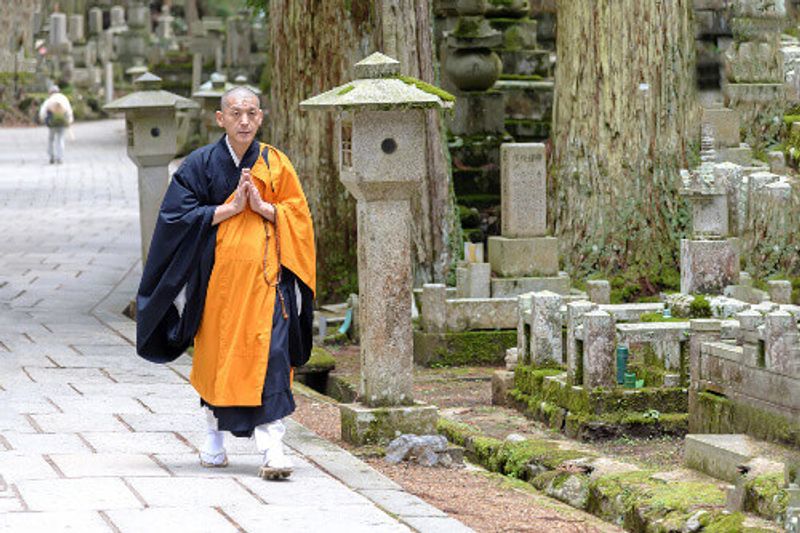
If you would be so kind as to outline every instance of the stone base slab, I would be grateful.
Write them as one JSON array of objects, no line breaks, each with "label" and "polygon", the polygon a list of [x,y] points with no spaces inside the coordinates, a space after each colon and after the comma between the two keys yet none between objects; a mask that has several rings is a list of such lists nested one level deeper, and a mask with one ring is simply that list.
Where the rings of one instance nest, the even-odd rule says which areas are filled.
[{"label": "stone base slab", "polygon": [[567,295],[570,291],[571,281],[569,275],[563,272],[559,272],[557,276],[547,277],[525,277],[493,278],[491,281],[491,290],[493,298],[506,298],[515,297],[530,292],[535,292],[547,290],[562,295]]},{"label": "stone base slab", "polygon": [[760,450],[755,441],[746,435],[740,434],[690,434],[685,437],[684,460],[688,467],[724,481],[735,483],[740,476],[738,467],[747,463],[759,454]]},{"label": "stone base slab", "polygon": [[501,277],[516,277],[555,276],[558,272],[558,239],[553,237],[511,238],[495,236],[488,238],[488,257],[493,271]]},{"label": "stone base slab", "polygon": [[402,434],[430,435],[436,433],[436,426],[438,418],[438,411],[435,406],[418,403],[412,406],[369,407],[360,403],[340,404],[342,440],[351,444],[358,445],[385,443]]}]

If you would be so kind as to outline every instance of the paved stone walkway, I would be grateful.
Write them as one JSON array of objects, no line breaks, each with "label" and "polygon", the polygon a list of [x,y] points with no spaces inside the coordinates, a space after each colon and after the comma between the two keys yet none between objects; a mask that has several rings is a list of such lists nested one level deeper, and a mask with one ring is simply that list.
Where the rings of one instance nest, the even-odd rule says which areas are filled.
[{"label": "paved stone walkway", "polygon": [[136,170],[125,154],[122,120],[75,125],[75,140],[68,142],[65,165],[47,165],[44,128],[0,130],[0,531],[173,531],[368,531],[463,531],[467,528],[411,495],[360,461],[292,422],[287,441],[294,451],[295,473],[287,483],[264,482],[254,475],[260,463],[253,441],[228,438],[231,467],[210,471],[199,466],[196,453],[203,437],[204,422],[196,395],[188,382],[189,361],[184,357],[168,367],[146,363],[134,355],[134,324],[119,314],[134,293],[140,273]]}]

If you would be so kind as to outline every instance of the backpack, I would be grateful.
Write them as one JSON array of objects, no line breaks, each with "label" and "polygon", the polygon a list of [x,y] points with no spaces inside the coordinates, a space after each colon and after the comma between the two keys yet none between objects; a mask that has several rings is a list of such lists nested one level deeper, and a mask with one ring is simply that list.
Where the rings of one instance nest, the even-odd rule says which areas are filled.
[{"label": "backpack", "polygon": [[68,125],[66,110],[61,102],[55,101],[48,106],[45,121],[46,125],[51,128],[62,128]]}]

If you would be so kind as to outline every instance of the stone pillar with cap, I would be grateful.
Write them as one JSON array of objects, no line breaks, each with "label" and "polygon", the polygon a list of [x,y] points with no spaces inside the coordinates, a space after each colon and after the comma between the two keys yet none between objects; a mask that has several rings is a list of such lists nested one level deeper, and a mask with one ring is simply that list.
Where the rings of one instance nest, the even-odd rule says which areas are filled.
[{"label": "stone pillar with cap", "polygon": [[138,166],[138,175],[142,260],[146,261],[160,206],[169,181],[168,164],[174,157],[177,151],[177,122],[175,116],[177,108],[189,108],[198,106],[193,101],[160,89],[162,79],[152,74],[146,73],[135,80],[135,86],[138,90],[103,106],[106,111],[125,113],[127,137],[127,151],[129,158]]},{"label": "stone pillar with cap", "polygon": [[330,109],[338,110],[336,134],[340,180],[357,201],[358,231],[358,255],[361,355],[360,403],[341,405],[343,440],[359,444],[383,441],[393,438],[397,432],[426,434],[435,432],[436,408],[413,401],[413,338],[409,303],[412,297],[411,222],[411,202],[419,193],[420,183],[426,171],[425,110],[433,108],[449,107],[452,97],[436,89],[425,90],[406,80],[399,79],[401,63],[380,53],[375,53],[355,65],[355,80],[300,103],[303,110]]}]

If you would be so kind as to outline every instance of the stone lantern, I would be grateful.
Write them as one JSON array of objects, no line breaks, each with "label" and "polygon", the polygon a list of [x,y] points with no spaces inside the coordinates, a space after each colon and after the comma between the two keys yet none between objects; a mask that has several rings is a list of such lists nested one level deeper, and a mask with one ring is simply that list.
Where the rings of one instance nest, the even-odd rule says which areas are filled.
[{"label": "stone lantern", "polygon": [[146,259],[161,203],[169,181],[167,165],[174,157],[177,151],[177,132],[176,109],[197,107],[196,103],[190,100],[160,89],[161,79],[153,74],[146,73],[135,80],[135,86],[139,90],[116,100],[104,106],[105,110],[113,112],[125,112],[127,139],[127,154],[138,167],[142,256],[144,262]]},{"label": "stone lantern", "polygon": [[427,434],[435,432],[436,407],[413,402],[412,396],[413,374],[411,228],[410,201],[419,194],[420,183],[426,172],[426,148],[425,119],[426,109],[451,107],[450,96],[437,89],[400,76],[400,62],[379,53],[375,53],[355,65],[355,80],[302,102],[302,110],[333,109],[337,111],[336,134],[340,180],[357,201],[360,347],[361,355],[360,403],[342,405],[342,439],[352,443],[361,444],[390,439],[399,433]]}]

